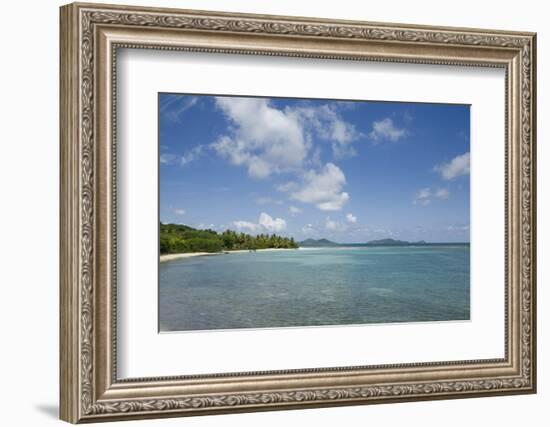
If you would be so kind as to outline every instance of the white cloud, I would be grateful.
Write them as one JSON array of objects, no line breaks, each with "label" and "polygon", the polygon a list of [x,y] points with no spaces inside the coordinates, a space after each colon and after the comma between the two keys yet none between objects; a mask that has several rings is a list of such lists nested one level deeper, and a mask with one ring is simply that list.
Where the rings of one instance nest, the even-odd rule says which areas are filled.
[{"label": "white cloud", "polygon": [[296,190],[299,187],[297,183],[292,181],[286,183],[278,185],[275,187],[278,191],[283,192],[288,192]]},{"label": "white cloud", "polygon": [[233,125],[229,135],[223,135],[212,145],[218,154],[236,165],[243,165],[247,167],[249,175],[256,178],[264,178],[274,173],[296,170],[301,168],[308,152],[309,144],[303,133],[303,128],[298,117],[294,114],[274,108],[267,99],[253,98],[217,97],[216,103]]},{"label": "white cloud", "polygon": [[320,167],[322,166],[322,162],[321,157],[322,152],[321,148],[318,146],[314,148],[309,160],[309,162],[312,166],[316,167]]},{"label": "white cloud", "polygon": [[215,230],[216,228],[217,227],[213,224],[208,224],[200,223],[196,228],[203,230],[209,229],[210,230]]},{"label": "white cloud", "polygon": [[418,192],[417,197],[419,199],[425,199],[431,197],[431,190],[428,188],[423,188]]},{"label": "white cloud", "polygon": [[424,188],[420,190],[419,190],[415,197],[413,201],[413,204],[419,204],[423,206],[426,206],[431,203],[432,192],[430,188]]},{"label": "white cloud", "polygon": [[320,163],[320,146],[314,146],[314,141],[318,139],[330,142],[334,157],[339,158],[352,157],[355,153],[352,143],[363,135],[350,123],[346,122],[339,114],[335,107],[327,104],[316,106],[287,107],[278,110],[268,99],[255,98],[217,97],[216,104],[230,121],[232,126],[211,145],[218,154],[233,164],[246,167],[250,176],[256,178],[265,178],[273,174],[290,172],[299,173],[306,168]]},{"label": "white cloud", "polygon": [[291,214],[298,214],[303,212],[303,210],[302,209],[291,205],[290,207],[289,205],[289,210]]},{"label": "white cloud", "polygon": [[261,227],[259,224],[251,222],[240,220],[238,221],[234,221],[232,224],[236,229],[240,231],[257,232],[259,231]]},{"label": "white cloud", "polygon": [[408,132],[404,129],[397,128],[394,124],[392,118],[385,118],[385,119],[378,121],[373,122],[372,130],[369,134],[370,138],[377,142],[385,140],[389,140],[394,142],[406,136]]},{"label": "white cloud", "polygon": [[346,218],[347,222],[352,223],[356,223],[357,221],[357,217],[352,214],[353,213],[348,213],[346,216]]},{"label": "white cloud", "polygon": [[445,188],[441,188],[433,190],[428,187],[422,189],[418,191],[413,200],[413,204],[417,204],[422,206],[426,206],[430,204],[433,199],[446,200],[450,197],[450,191]]},{"label": "white cloud", "polygon": [[183,215],[187,212],[183,209],[181,209],[177,208],[179,209],[174,209],[174,213],[176,213],[178,215]]},{"label": "white cloud", "polygon": [[195,160],[198,156],[202,154],[205,147],[202,145],[197,145],[187,152],[181,156],[178,156],[172,153],[164,153],[159,156],[159,160],[161,164],[170,165],[179,162],[180,166],[185,166]]},{"label": "white cloud", "polygon": [[457,156],[447,163],[443,163],[434,167],[434,171],[435,170],[440,173],[443,179],[447,180],[451,180],[457,177],[464,175],[468,175],[470,172],[470,152],[465,153]]},{"label": "white cloud", "polygon": [[210,146],[217,154],[232,164],[245,167],[250,177],[264,179],[276,174],[288,173],[294,175],[293,179],[275,186],[278,191],[289,193],[289,199],[315,204],[322,211],[334,211],[342,209],[349,199],[349,194],[341,190],[346,183],[345,176],[341,169],[329,162],[323,166],[319,141],[326,141],[330,143],[334,157],[341,158],[355,155],[352,143],[363,135],[341,117],[336,106],[326,104],[313,107],[306,103],[296,107],[276,108],[268,99],[217,97],[216,104],[230,122],[227,132],[219,137]]},{"label": "white cloud", "polygon": [[264,178],[270,175],[272,171],[271,167],[268,162],[256,156],[252,156],[248,165],[248,171],[250,176],[257,178]]},{"label": "white cloud", "polygon": [[330,219],[330,217],[327,217],[325,223],[325,228],[330,231],[344,231],[348,228],[347,227],[346,225],[340,222],[336,221]]},{"label": "white cloud", "polygon": [[281,218],[273,218],[263,211],[260,215],[257,223],[246,221],[241,220],[232,222],[232,224],[237,230],[255,233],[268,232],[280,232],[286,230],[287,225],[285,220]]},{"label": "white cloud", "polygon": [[259,220],[259,225],[263,227],[270,232],[280,232],[286,229],[287,225],[285,220],[281,218],[273,218],[269,215],[265,213],[261,213]]},{"label": "white cloud", "polygon": [[305,173],[304,178],[304,186],[291,194],[291,198],[302,202],[315,204],[320,210],[327,211],[334,211],[342,209],[349,199],[348,193],[342,191],[342,187],[346,184],[346,179],[342,170],[332,163],[327,163],[319,173],[312,170]]},{"label": "white cloud", "polygon": [[175,122],[181,122],[181,115],[186,111],[192,107],[198,102],[198,98],[181,95],[171,95],[164,99],[167,99],[160,107],[160,112],[163,117],[170,121]]},{"label": "white cloud", "polygon": [[441,188],[437,190],[436,191],[434,194],[435,197],[440,199],[443,200],[447,200],[450,196],[450,192],[449,190],[444,188]]},{"label": "white cloud", "polygon": [[177,158],[177,156],[173,154],[169,153],[164,153],[159,155],[159,160],[161,164],[167,164],[165,165],[172,164]]},{"label": "white cloud", "polygon": [[184,166],[188,164],[194,160],[200,155],[202,154],[204,147],[203,145],[198,145],[194,147],[180,158],[180,166]]},{"label": "white cloud", "polygon": [[357,131],[354,125],[346,121],[340,116],[335,108],[327,104],[317,107],[302,107],[291,109],[287,107],[287,111],[295,114],[303,118],[305,124],[310,126],[320,138],[331,142],[331,145],[334,156],[339,159],[354,156],[356,153],[352,143],[363,136],[359,131]]},{"label": "white cloud", "polygon": [[353,140],[357,139],[355,129],[350,125],[340,120],[334,120],[331,125],[331,135],[334,141],[332,144],[333,153],[336,158],[344,158],[356,156],[356,151],[350,144]]}]

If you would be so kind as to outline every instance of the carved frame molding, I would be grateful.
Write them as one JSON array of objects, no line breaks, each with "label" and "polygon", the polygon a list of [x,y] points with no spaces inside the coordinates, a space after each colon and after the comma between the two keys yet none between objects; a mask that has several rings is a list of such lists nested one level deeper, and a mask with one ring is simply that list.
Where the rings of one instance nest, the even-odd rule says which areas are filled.
[{"label": "carved frame molding", "polygon": [[[533,393],[536,387],[535,290],[535,34],[284,17],[84,4],[71,4],[61,8],[61,350],[61,419],[74,422],[292,408],[476,396],[505,393]],[[506,358],[494,360],[372,367],[345,367],[295,371],[230,374],[188,378],[155,378],[121,381],[116,379],[116,240],[116,153],[113,148],[116,131],[116,50],[123,47],[326,58],[337,59],[502,67],[507,71],[507,100],[506,231],[507,253]],[[273,378],[271,386],[259,385],[266,377]],[[200,393],[192,388],[199,384],[203,386]]]}]

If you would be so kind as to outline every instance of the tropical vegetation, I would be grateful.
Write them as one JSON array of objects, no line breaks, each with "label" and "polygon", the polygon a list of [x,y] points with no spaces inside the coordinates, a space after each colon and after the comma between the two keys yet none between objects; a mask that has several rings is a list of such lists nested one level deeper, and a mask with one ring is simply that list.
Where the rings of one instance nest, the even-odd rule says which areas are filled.
[{"label": "tropical vegetation", "polygon": [[210,229],[202,230],[179,224],[166,224],[160,223],[160,254],[199,252],[216,252],[236,250],[251,250],[273,248],[298,248],[298,245],[293,238],[284,237],[273,234],[259,234],[255,236],[231,230],[226,230],[220,233]]}]

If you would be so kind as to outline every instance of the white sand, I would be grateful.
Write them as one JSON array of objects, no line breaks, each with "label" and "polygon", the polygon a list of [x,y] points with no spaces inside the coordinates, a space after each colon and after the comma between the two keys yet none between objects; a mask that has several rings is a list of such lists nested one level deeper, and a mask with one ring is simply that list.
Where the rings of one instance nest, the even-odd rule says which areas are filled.
[{"label": "white sand", "polygon": [[[247,249],[245,250],[237,250],[218,252],[214,253],[202,252],[189,253],[169,254],[160,255],[160,263],[164,262],[179,259],[189,258],[199,256],[215,255],[219,255],[237,253],[243,253],[252,252]],[[284,251],[297,250],[290,248],[267,248],[265,249],[257,249],[256,252],[277,251]]]},{"label": "white sand", "polygon": [[[290,251],[295,250],[297,249],[289,248],[268,248],[264,249],[259,249],[255,250],[257,252],[261,252],[280,251]],[[236,253],[241,253],[250,252],[252,251],[250,250],[247,249],[243,250],[234,250],[222,252],[227,254]],[[254,251],[253,249],[252,252],[254,252]]]},{"label": "white sand", "polygon": [[186,253],[168,254],[160,255],[160,262],[164,262],[173,260],[178,259],[189,258],[199,256],[215,255],[219,255],[223,253],[221,253],[194,252],[196,253]]}]

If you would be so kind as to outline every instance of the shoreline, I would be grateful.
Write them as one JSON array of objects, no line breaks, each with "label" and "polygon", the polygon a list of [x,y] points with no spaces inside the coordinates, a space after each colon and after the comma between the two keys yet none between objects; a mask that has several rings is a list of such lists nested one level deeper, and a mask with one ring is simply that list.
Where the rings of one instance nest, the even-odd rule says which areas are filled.
[{"label": "shoreline", "polygon": [[[251,252],[251,250],[245,249],[241,250],[236,250],[217,252],[192,252],[184,253],[168,254],[160,255],[159,260],[160,263],[179,259],[183,259],[201,256],[211,256],[231,254],[238,253],[246,253]],[[298,250],[291,248],[267,248],[263,249],[252,250],[254,252],[284,251]]]}]

